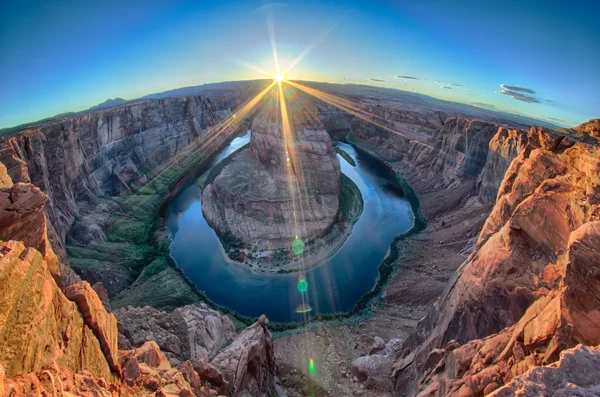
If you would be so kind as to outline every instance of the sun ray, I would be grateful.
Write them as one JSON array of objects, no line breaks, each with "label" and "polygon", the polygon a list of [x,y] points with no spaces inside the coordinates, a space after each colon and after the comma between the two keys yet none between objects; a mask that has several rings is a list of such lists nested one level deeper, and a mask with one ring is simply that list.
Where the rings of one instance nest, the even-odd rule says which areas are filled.
[{"label": "sun ray", "polygon": [[[136,199],[136,204],[143,206],[152,200],[153,192],[153,184],[171,171],[174,166],[186,169],[191,167],[199,161],[198,157],[205,153],[211,145],[219,146],[232,137],[247,116],[249,116],[263,98],[276,83],[272,82],[265,88],[230,115],[231,116],[212,127],[209,127],[206,135],[197,138],[195,144],[191,144],[185,149],[175,155],[156,172],[140,189],[139,194],[131,196],[123,201],[126,203]],[[202,142],[197,144],[201,138]]]},{"label": "sun ray", "polygon": [[411,136],[396,129],[391,127],[389,121],[378,115],[372,113],[365,109],[360,107],[347,99],[309,87],[293,81],[286,80],[286,83],[322,101],[331,105],[375,126],[394,134],[402,137],[412,143],[433,147],[430,143],[422,140],[415,136]]},{"label": "sun ray", "polygon": [[269,37],[273,56],[273,61],[275,64],[275,70],[276,74],[280,74],[280,70],[278,54],[276,43],[274,27],[273,18],[272,13],[270,8],[265,8],[265,16],[267,27]]},{"label": "sun ray", "polygon": [[341,17],[324,31],[315,41],[308,46],[300,53],[285,70],[284,75],[288,74],[296,65],[316,47],[322,42],[339,23],[344,17]]}]

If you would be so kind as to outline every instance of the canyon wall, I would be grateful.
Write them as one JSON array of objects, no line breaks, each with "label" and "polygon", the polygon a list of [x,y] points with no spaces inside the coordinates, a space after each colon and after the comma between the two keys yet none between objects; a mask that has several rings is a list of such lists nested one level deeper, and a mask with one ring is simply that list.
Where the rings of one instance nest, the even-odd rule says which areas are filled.
[{"label": "canyon wall", "polygon": [[[5,169],[0,167],[0,196],[2,232],[9,231],[23,240],[0,241],[0,347],[0,395],[13,397],[54,395],[101,396],[188,396],[207,397],[222,394],[234,396],[247,395],[285,396],[277,378],[271,335],[264,317],[238,335],[230,319],[204,306],[188,306],[170,314],[149,307],[123,310],[119,313],[119,328],[114,314],[108,311],[108,302],[100,298],[95,288],[85,281],[78,281],[61,289],[57,259],[47,241],[45,207],[48,197],[33,185],[24,183],[13,184]],[[157,342],[171,349],[172,365]],[[148,317],[150,311],[158,318],[154,324]],[[21,230],[29,233],[20,235]]]},{"label": "canyon wall", "polygon": [[439,189],[439,187],[453,188],[470,181],[476,182],[473,187],[483,202],[491,203],[495,201],[498,188],[511,162],[523,149],[527,141],[527,131],[500,126],[483,121],[452,117],[447,117],[444,113],[426,118],[416,117],[401,119],[403,114],[387,119],[381,119],[382,126],[357,118],[353,119],[349,137],[357,142],[360,147],[370,151],[400,171],[417,191],[424,192]]},{"label": "canyon wall", "polygon": [[[473,252],[456,273],[433,311],[420,323],[418,328],[404,344],[395,365],[394,379],[398,395],[449,395],[476,396],[490,393],[533,367],[552,363],[558,360],[560,352],[581,343],[593,346],[600,343],[599,322],[596,314],[600,306],[597,296],[596,267],[600,266],[597,249],[600,236],[597,224],[600,219],[600,143],[595,139],[597,122],[593,121],[565,134],[532,127],[526,138],[501,130],[490,142],[490,147],[504,147],[502,158],[520,152],[511,163],[501,183],[495,205],[482,230]],[[494,173],[489,166],[487,176]],[[498,144],[502,138],[507,145]]]},{"label": "canyon wall", "polygon": [[198,145],[206,135],[208,127],[214,125],[227,116],[239,100],[235,96],[223,97],[198,97],[188,97],[145,100],[131,104],[48,123],[1,138],[0,147],[0,162],[6,165],[9,174],[14,182],[30,182],[44,191],[49,197],[47,212],[51,224],[58,237],[58,242],[62,243],[80,209],[80,201],[89,202],[100,196],[117,196],[131,192],[132,186],[143,185],[154,176],[153,171],[175,159],[192,144]]},{"label": "canyon wall", "polygon": [[[365,121],[356,116],[345,132],[347,139],[387,162],[394,169],[401,173],[419,194],[430,195],[426,203],[426,215],[435,217],[440,207],[435,201],[454,201],[458,206],[469,205],[475,195],[480,202],[495,204],[478,237],[462,249],[471,254],[454,275],[432,312],[421,321],[417,329],[397,351],[392,378],[397,396],[439,396],[534,395],[542,390],[549,395],[560,395],[568,390],[576,395],[582,395],[600,384],[600,379],[592,375],[598,366],[600,330],[597,276],[600,209],[600,120],[593,120],[574,129],[551,131],[542,128],[516,129],[475,120],[448,117],[438,128],[405,129],[396,119]],[[370,355],[356,362],[370,362]]]},{"label": "canyon wall", "polygon": [[[48,198],[46,207],[48,238],[58,257],[61,284],[65,286],[77,282],[80,276],[94,284],[101,281],[112,299],[134,284],[147,265],[161,263],[145,274],[144,285],[118,301],[124,304],[149,301],[158,306],[175,306],[174,301],[183,304],[197,302],[197,297],[161,250],[153,242],[153,229],[160,206],[177,182],[191,174],[238,130],[233,127],[221,132],[222,123],[251,93],[250,89],[217,95],[142,100],[122,106],[44,122],[0,137],[0,162],[6,166],[8,174],[14,182],[30,182],[42,190]],[[165,294],[160,299],[148,300],[145,291],[156,290],[146,285],[159,280],[165,285]],[[239,127],[243,119],[233,124]]]}]

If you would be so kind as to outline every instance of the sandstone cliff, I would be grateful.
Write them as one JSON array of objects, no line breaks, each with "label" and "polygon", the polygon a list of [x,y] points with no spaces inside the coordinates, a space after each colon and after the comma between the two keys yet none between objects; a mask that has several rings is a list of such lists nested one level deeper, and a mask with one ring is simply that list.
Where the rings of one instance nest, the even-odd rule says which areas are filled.
[{"label": "sandstone cliff", "polygon": [[[21,236],[24,241],[0,241],[0,354],[0,395],[12,397],[58,395],[89,396],[190,396],[205,397],[218,395],[286,396],[278,385],[271,337],[264,318],[235,337],[235,328],[228,318],[203,306],[183,308],[170,315],[151,308],[122,310],[119,316],[122,322],[121,332],[128,337],[120,336],[115,315],[106,310],[106,302],[100,299],[96,291],[104,292],[101,286],[92,287],[86,281],[79,281],[61,289],[56,275],[57,267],[56,257],[44,238],[46,195],[30,184],[19,183],[13,186],[6,177],[1,192],[4,205],[3,228],[17,235],[22,228],[32,234]],[[170,348],[175,366],[171,365],[155,340]],[[147,316],[150,310],[156,317],[156,322],[146,321],[140,324],[140,317]],[[119,351],[118,343],[127,349]],[[46,250],[43,254],[35,248]]]},{"label": "sandstone cliff", "polygon": [[399,170],[416,190],[423,192],[434,190],[441,186],[450,189],[473,183],[473,188],[483,202],[494,203],[498,188],[510,163],[523,149],[527,141],[527,131],[500,126],[488,122],[445,116],[442,124],[435,124],[433,120],[426,121],[417,118],[408,129],[405,125],[408,121],[403,119],[403,125],[394,119],[383,119],[382,123],[385,128],[357,118],[353,119],[349,139],[370,151]]},{"label": "sandstone cliff", "polygon": [[[45,366],[54,364],[74,372],[86,371],[94,376],[111,381],[119,370],[113,355],[117,353],[116,334],[100,341],[95,334],[116,331],[116,319],[102,310],[98,312],[90,312],[91,316],[103,316],[111,322],[112,328],[105,328],[106,321],[94,323],[85,318],[80,312],[76,303],[72,302],[57,286],[42,255],[33,248],[27,248],[19,241],[2,242],[0,283],[3,287],[0,306],[2,314],[0,318],[0,343],[2,347],[0,354],[0,363],[4,368],[5,376],[10,377],[22,373],[39,371]],[[84,297],[101,304],[95,293]]]},{"label": "sandstone cliff", "polygon": [[394,379],[398,395],[447,395],[476,396],[490,393],[535,366],[546,365],[558,360],[561,351],[577,344],[596,345],[600,342],[599,324],[596,314],[600,306],[597,296],[596,274],[600,261],[598,257],[600,185],[600,144],[594,137],[596,122],[581,126],[568,135],[533,127],[525,139],[502,131],[489,144],[496,147],[501,137],[513,147],[506,154],[521,152],[510,165],[500,187],[496,203],[469,258],[460,268],[442,296],[436,308],[419,326],[417,331],[406,341],[395,365]]},{"label": "sandstone cliff", "polygon": [[321,124],[312,119],[304,121],[292,118],[296,124],[288,140],[284,139],[280,126],[267,112],[263,112],[253,120],[250,147],[239,153],[203,191],[202,210],[209,224],[222,235],[231,235],[247,245],[256,245],[262,249],[271,250],[290,248],[296,238],[309,241],[326,233],[335,220],[339,209],[341,171],[339,161],[332,146],[331,139]]},{"label": "sandstone cliff", "polygon": [[[50,222],[58,237],[61,248],[75,217],[85,215],[86,204],[98,204],[93,200],[102,196],[116,196],[128,193],[136,186],[143,185],[155,176],[156,169],[168,162],[178,162],[180,154],[192,144],[198,145],[202,136],[207,134],[208,127],[215,124],[228,114],[231,106],[237,103],[236,97],[188,97],[142,101],[112,109],[88,113],[70,119],[47,123],[28,130],[19,131],[8,137],[3,137],[0,144],[0,162],[5,164],[14,182],[30,182],[44,191],[49,197],[47,211]],[[102,224],[92,217],[88,217],[87,231],[74,238],[87,243],[101,236]]]},{"label": "sandstone cliff", "polygon": [[130,192],[132,184],[142,185],[153,176],[151,170],[177,157],[178,153],[206,133],[207,128],[221,120],[235,102],[233,98],[184,97],[142,101],[112,109],[88,113],[67,120],[49,123],[29,130],[19,131],[11,137],[3,137],[0,148],[0,162],[5,164],[13,182],[30,182],[44,191],[49,197],[48,216],[61,242],[65,238],[79,210],[79,201],[89,201],[96,197],[106,195],[113,196]]}]

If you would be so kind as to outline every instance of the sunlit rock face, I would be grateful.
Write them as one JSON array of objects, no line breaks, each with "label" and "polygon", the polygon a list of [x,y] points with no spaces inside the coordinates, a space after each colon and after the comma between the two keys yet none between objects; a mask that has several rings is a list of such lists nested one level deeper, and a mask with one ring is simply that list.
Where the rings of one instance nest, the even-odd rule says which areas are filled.
[{"label": "sunlit rock face", "polygon": [[249,148],[238,153],[203,192],[202,209],[209,224],[222,235],[235,237],[248,245],[256,245],[268,249],[290,248],[296,237],[308,241],[326,233],[334,221],[339,209],[340,179],[341,175],[340,166],[329,136],[318,119],[303,115],[294,118],[289,137],[285,138],[274,114],[265,111],[256,117],[252,126],[252,135]]},{"label": "sunlit rock face", "polygon": [[[456,273],[432,312],[419,325],[417,329],[404,343],[392,373],[398,395],[452,395],[469,396],[488,395],[498,389],[498,395],[510,395],[536,380],[530,377],[517,378],[534,367],[563,364],[560,353],[579,344],[596,347],[600,342],[600,300],[597,293],[600,258],[597,249],[600,244],[600,147],[598,122],[594,120],[575,129],[559,132],[533,127],[525,139],[516,140],[524,143],[519,155],[512,161],[499,188],[496,203],[482,230],[473,252]],[[537,373],[550,378],[551,374],[537,368]]]}]

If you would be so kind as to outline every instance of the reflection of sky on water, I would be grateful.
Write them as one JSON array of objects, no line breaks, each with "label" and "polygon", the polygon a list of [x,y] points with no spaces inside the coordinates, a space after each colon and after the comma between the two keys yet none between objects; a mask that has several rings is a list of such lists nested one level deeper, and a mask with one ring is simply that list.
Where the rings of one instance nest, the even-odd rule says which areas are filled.
[{"label": "reflection of sky on water", "polygon": [[[265,314],[273,321],[301,321],[307,314],[296,313],[297,308],[313,307],[311,314],[351,310],[355,303],[376,284],[378,276],[378,266],[385,256],[394,237],[408,230],[414,221],[409,203],[398,195],[396,190],[388,187],[390,180],[383,177],[378,165],[359,154],[349,145],[338,143],[356,161],[357,166],[353,167],[340,157],[342,172],[354,181],[363,195],[364,205],[363,213],[354,227],[353,232],[333,256],[314,268],[306,272],[307,294],[298,291],[299,274],[275,274],[255,273],[244,267],[227,261],[220,243],[215,233],[205,221],[201,209],[201,191],[197,186],[191,185],[179,193],[168,206],[166,217],[167,232],[174,236],[171,247],[172,256],[192,282],[214,302],[232,309],[244,315],[255,316]],[[249,141],[249,133],[243,137],[237,138],[212,161],[214,165]]]}]

